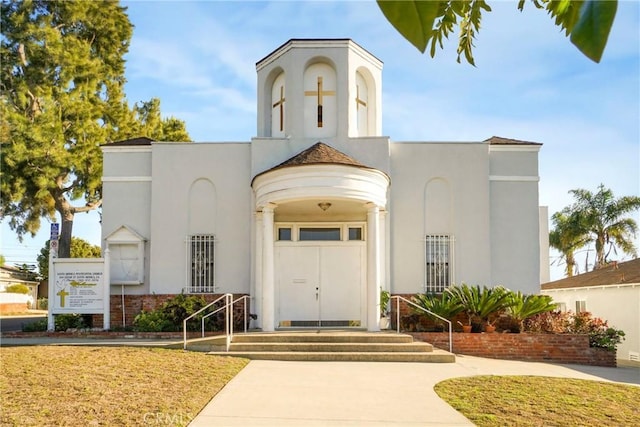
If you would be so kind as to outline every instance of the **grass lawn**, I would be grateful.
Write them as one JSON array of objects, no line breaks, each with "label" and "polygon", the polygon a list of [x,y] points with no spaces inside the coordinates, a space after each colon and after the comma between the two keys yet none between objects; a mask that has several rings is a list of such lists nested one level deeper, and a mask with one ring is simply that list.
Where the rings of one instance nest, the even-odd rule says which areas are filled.
[{"label": "grass lawn", "polygon": [[40,346],[28,347],[0,348],[0,426],[46,425],[95,426],[130,425],[186,425],[194,418],[210,399],[249,362],[244,359],[211,356],[203,353],[147,348],[111,347]]},{"label": "grass lawn", "polygon": [[438,395],[478,426],[640,426],[640,387],[595,381],[572,379],[526,376],[476,376],[446,380],[436,385],[435,390]]}]

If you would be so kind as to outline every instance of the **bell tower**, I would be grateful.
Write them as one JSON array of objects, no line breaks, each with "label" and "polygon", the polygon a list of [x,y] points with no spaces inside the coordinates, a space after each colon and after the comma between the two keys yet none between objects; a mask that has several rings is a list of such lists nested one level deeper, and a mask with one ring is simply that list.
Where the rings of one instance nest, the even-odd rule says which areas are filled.
[{"label": "bell tower", "polygon": [[257,138],[286,139],[301,145],[320,140],[327,143],[337,142],[344,143],[349,138],[381,136],[381,80],[382,62],[350,39],[291,39],[256,64],[258,79],[258,91]]}]

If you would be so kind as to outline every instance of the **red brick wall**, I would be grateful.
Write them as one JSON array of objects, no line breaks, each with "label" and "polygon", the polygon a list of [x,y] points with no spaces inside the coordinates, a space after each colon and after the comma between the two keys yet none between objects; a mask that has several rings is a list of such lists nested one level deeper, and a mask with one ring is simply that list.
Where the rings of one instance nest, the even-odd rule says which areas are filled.
[{"label": "red brick wall", "polygon": [[[603,349],[589,347],[588,335],[554,334],[511,334],[495,333],[491,334],[481,333],[453,333],[453,353],[500,359],[532,361],[616,367],[616,352]],[[411,333],[416,339],[430,343],[439,348],[448,350],[448,334],[436,332]]]},{"label": "red brick wall", "polygon": [[[132,326],[136,315],[143,311],[151,311],[159,307],[167,301],[176,296],[176,294],[148,294],[144,295],[124,295],[124,311],[125,323],[123,326],[123,301],[121,295],[110,295],[110,324],[111,328],[120,328],[124,326]],[[93,328],[101,328],[103,325],[103,315],[93,315]],[[201,294],[207,303],[211,302],[220,297],[222,294]],[[243,314],[243,304],[234,305],[234,312]],[[242,294],[234,295],[234,300],[242,296]]]}]

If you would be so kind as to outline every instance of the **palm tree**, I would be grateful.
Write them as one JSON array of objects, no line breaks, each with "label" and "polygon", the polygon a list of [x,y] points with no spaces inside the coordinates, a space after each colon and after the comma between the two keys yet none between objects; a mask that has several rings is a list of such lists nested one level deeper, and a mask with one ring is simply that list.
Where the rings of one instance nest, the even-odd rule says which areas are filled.
[{"label": "palm tree", "polygon": [[589,240],[595,242],[596,258],[594,269],[600,268],[606,265],[608,257],[612,250],[617,254],[616,247],[624,253],[637,257],[636,249],[633,243],[637,230],[637,225],[634,219],[623,216],[640,208],[640,196],[627,196],[616,199],[610,189],[606,189],[602,183],[595,194],[587,190],[581,189],[570,190],[575,199],[575,203],[571,207],[569,220],[573,227],[584,230],[589,236]]},{"label": "palm tree", "polygon": [[552,215],[553,228],[549,235],[549,245],[559,251],[566,264],[566,273],[567,277],[572,277],[574,273],[576,264],[575,256],[575,251],[589,243],[589,236],[587,232],[572,221],[570,221],[570,214],[566,209]]}]

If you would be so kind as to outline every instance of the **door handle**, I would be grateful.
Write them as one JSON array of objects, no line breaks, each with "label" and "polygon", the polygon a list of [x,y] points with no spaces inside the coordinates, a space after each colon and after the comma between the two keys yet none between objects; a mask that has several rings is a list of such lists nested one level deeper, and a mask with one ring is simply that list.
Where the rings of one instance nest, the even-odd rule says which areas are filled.
[{"label": "door handle", "polygon": [[319,298],[319,287],[316,287],[316,292],[315,297],[316,295],[316,300],[320,299]]}]

